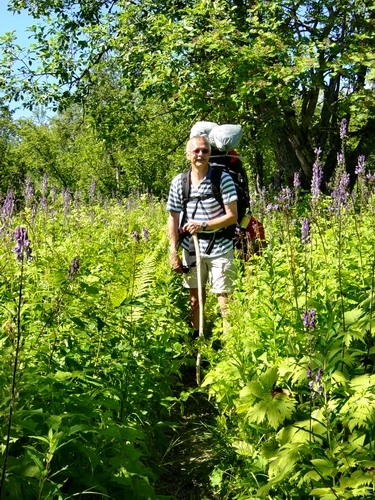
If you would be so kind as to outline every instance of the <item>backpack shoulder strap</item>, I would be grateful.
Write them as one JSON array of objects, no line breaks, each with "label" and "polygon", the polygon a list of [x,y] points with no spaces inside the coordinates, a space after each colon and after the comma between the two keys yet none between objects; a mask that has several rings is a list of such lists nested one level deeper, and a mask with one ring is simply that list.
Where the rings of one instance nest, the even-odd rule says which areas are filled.
[{"label": "backpack shoulder strap", "polygon": [[191,179],[191,169],[189,169],[181,174],[182,187],[183,193],[183,201],[184,209],[186,209],[186,207],[189,197],[190,193]]},{"label": "backpack shoulder strap", "polygon": [[224,205],[221,192],[220,186],[222,173],[222,169],[219,167],[212,167],[211,165],[211,170],[210,174],[211,180],[211,186],[214,198],[217,200],[220,205],[224,208]]},{"label": "backpack shoulder strap", "polygon": [[181,233],[181,229],[187,219],[187,205],[189,200],[191,180],[191,170],[189,169],[181,174],[182,189],[183,197],[182,203],[183,207],[182,214],[179,221],[179,245],[181,244],[183,237]]},{"label": "backpack shoulder strap", "polygon": [[[218,167],[214,167],[210,166],[209,176],[211,183],[212,195],[224,209],[224,205],[220,188],[222,172],[222,168]],[[188,202],[190,198],[191,178],[191,168],[181,174],[181,178],[183,195],[183,201],[184,211],[186,211],[186,207]]]}]

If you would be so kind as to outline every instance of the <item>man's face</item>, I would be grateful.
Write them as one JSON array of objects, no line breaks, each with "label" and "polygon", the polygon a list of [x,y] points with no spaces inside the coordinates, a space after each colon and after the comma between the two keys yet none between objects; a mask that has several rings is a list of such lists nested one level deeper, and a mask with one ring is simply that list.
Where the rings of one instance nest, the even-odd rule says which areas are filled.
[{"label": "man's face", "polygon": [[200,170],[204,170],[208,167],[208,163],[210,155],[209,148],[205,141],[201,139],[191,139],[188,149],[187,156],[191,163],[192,167],[198,168]]}]

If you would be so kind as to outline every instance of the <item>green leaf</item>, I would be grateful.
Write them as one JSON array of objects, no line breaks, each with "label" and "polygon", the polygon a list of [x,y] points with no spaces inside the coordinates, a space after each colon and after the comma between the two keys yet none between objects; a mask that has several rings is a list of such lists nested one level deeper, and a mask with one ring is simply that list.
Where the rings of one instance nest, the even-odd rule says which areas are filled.
[{"label": "green leaf", "polygon": [[64,381],[68,380],[72,378],[72,373],[70,372],[61,371],[57,371],[54,375],[54,378],[59,381]]},{"label": "green leaf", "polygon": [[62,417],[61,416],[57,416],[53,415],[55,416],[50,416],[47,420],[47,422],[46,422],[49,427],[50,428],[57,431],[60,426],[62,421]]},{"label": "green leaf", "polygon": [[124,286],[122,286],[116,290],[112,290],[110,293],[110,300],[114,307],[120,307],[126,299],[128,294],[127,293],[124,289]]},{"label": "green leaf", "polygon": [[221,470],[220,468],[216,467],[212,473],[210,475],[210,482],[211,486],[215,488],[219,488],[220,487],[222,483],[223,477],[225,471]]},{"label": "green leaf", "polygon": [[95,430],[89,425],[82,424],[78,424],[71,427],[67,430],[67,435],[70,436],[70,435],[78,433],[82,431],[86,431],[95,432]]},{"label": "green leaf", "polygon": [[236,451],[236,453],[242,456],[253,457],[255,451],[254,446],[244,441],[235,441],[231,444]]},{"label": "green leaf", "polygon": [[74,316],[70,318],[74,323],[82,329],[84,329],[86,328],[86,324],[83,322],[81,318]]},{"label": "green leaf", "polygon": [[323,459],[317,458],[319,459],[312,459],[311,462],[314,466],[320,473],[323,477],[335,477],[337,473],[337,470],[333,463],[327,459]]},{"label": "green leaf", "polygon": [[360,308],[356,308],[350,311],[347,311],[344,313],[345,323],[348,327],[352,325],[357,323],[360,318],[365,314],[364,310]]},{"label": "green leaf", "polygon": [[315,488],[309,492],[311,496],[315,496],[315,495],[321,500],[337,500],[338,496],[336,492],[336,488],[331,488],[333,489],[327,488]]},{"label": "green leaf", "polygon": [[282,394],[278,394],[274,397],[270,396],[264,398],[264,399],[247,410],[247,414],[246,416],[249,422],[257,423],[260,424],[267,420],[273,429],[277,429],[281,423],[283,423],[286,418],[290,418],[295,408],[295,401]]},{"label": "green leaf", "polygon": [[99,317],[97,317],[97,326],[98,332],[102,331],[103,329],[106,325],[106,323]]},{"label": "green leaf", "polygon": [[34,447],[30,446],[26,446],[24,447],[28,455],[34,463],[38,469],[39,471],[39,475],[44,470],[44,466],[41,460],[39,459],[37,450]]}]

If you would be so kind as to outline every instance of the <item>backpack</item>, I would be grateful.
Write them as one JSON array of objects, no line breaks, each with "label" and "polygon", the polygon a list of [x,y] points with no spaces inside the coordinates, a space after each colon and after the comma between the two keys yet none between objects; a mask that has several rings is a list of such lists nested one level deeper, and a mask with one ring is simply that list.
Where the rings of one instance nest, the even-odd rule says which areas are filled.
[{"label": "backpack", "polygon": [[[250,200],[248,182],[248,178],[239,156],[235,149],[239,144],[243,134],[241,125],[229,124],[219,125],[213,122],[203,121],[199,121],[193,126],[190,133],[190,138],[199,135],[206,135],[212,147],[209,165],[215,169],[219,169],[228,173],[231,177],[234,183],[236,189],[238,200],[237,199],[238,221],[240,223],[242,219],[249,207]],[[214,196],[219,203],[224,208],[220,191],[220,181],[221,175],[217,179],[215,176],[212,184]]]},{"label": "backpack", "polygon": [[[221,196],[220,185],[222,172],[225,171],[229,173],[234,181],[238,197],[238,220],[240,221],[249,207],[250,196],[249,196],[246,172],[243,170],[242,163],[239,159],[237,154],[233,150],[230,154],[223,156],[220,152],[220,163],[211,163],[210,157],[210,166],[212,167],[209,171],[211,183],[212,194],[207,195],[204,199],[206,199],[213,196],[224,209],[224,204]],[[206,250],[206,254],[210,254],[216,237],[222,237],[233,240],[233,245],[239,252],[245,262],[251,254],[261,255],[262,249],[266,244],[265,233],[263,224],[252,216],[245,230],[236,231],[237,225],[229,226],[213,233],[199,233],[199,238],[204,239],[209,239],[210,242]],[[183,193],[183,213],[180,223],[180,231],[187,219],[186,212],[187,203],[192,200],[201,201],[203,197],[195,198],[190,198],[191,174],[190,169],[181,174]],[[227,171],[224,161],[231,165]],[[185,236],[180,232],[181,240]],[[195,209],[192,215],[195,215]]]},{"label": "backpack", "polygon": [[[238,198],[237,204],[238,210],[238,220],[240,221],[248,208],[250,199],[248,189],[248,183],[246,174],[238,155],[234,150],[224,155],[221,151],[216,151],[220,154],[209,160],[210,169],[209,172],[211,183],[212,195],[207,195],[207,198],[214,197],[224,210],[224,205],[220,189],[222,172],[227,172],[233,180],[235,185]],[[210,255],[215,239],[218,237],[234,240],[237,224],[219,230],[213,233],[200,233],[199,238],[211,240],[206,250],[206,254]],[[197,200],[197,203],[204,198],[190,198],[191,174],[190,169],[181,174],[182,185],[183,189],[183,215],[179,225],[182,227],[187,219],[186,212],[187,203],[192,200]],[[194,209],[193,216],[196,214]]]},{"label": "backpack", "polygon": [[208,139],[212,147],[222,151],[228,152],[234,150],[238,147],[242,137],[243,133],[241,125],[228,124],[225,124],[212,127],[208,134]]},{"label": "backpack", "polygon": [[[233,150],[228,152],[224,152],[217,149],[212,149],[209,164],[213,169],[227,172],[231,177],[234,183],[236,189],[238,200],[237,199],[238,222],[240,222],[248,209],[249,209],[250,199],[248,181],[248,177],[237,152]],[[215,197],[222,207],[224,206],[222,200],[220,190],[220,175],[218,185],[213,186],[213,192]]]},{"label": "backpack", "polygon": [[[237,200],[238,222],[240,223],[246,213],[249,209],[250,201],[248,178],[239,155],[235,150],[239,143],[242,137],[242,129],[240,125],[230,125],[232,124],[218,125],[215,123],[202,121],[195,124],[191,130],[190,137],[198,135],[206,135],[212,147],[210,159],[209,160],[211,180],[212,195],[222,207],[224,210],[224,205],[220,189],[221,175],[223,171],[230,175],[235,185],[237,196]],[[200,232],[199,237],[203,239],[212,238],[205,253],[209,254],[212,248],[216,236],[233,240],[234,245],[243,252],[244,246],[248,247],[248,238],[253,239],[249,232],[246,232],[246,238],[236,235],[236,224],[222,229],[210,235]],[[183,196],[183,215],[179,225],[181,228],[186,220],[186,209],[187,203],[191,200],[190,196],[190,169],[182,174]]]},{"label": "backpack", "polygon": [[236,248],[244,261],[247,261],[250,256],[255,255],[262,255],[263,248],[267,246],[267,242],[265,238],[265,233],[263,224],[258,220],[252,216],[251,216],[248,224],[245,230],[242,230],[236,234],[234,242]]}]

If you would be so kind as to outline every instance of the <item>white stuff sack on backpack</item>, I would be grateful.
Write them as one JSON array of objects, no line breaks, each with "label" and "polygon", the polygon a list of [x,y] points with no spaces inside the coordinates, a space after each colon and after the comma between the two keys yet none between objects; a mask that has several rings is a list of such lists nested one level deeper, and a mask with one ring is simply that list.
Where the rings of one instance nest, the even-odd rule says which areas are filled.
[{"label": "white stuff sack on backpack", "polygon": [[233,150],[237,148],[241,140],[243,132],[241,125],[223,124],[212,128],[209,134],[209,141],[212,146],[222,151],[229,151]]},{"label": "white stuff sack on backpack", "polygon": [[218,126],[217,123],[205,121],[200,121],[196,123],[195,123],[192,128],[190,134],[190,138],[201,135],[204,135],[209,136],[209,135],[213,128]]}]

